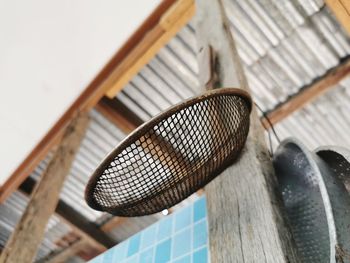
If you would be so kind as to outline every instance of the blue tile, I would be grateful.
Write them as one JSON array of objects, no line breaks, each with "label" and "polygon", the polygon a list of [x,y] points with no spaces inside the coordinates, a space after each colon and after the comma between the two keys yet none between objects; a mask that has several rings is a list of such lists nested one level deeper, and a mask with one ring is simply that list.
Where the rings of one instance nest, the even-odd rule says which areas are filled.
[{"label": "blue tile", "polygon": [[[136,256],[133,256],[127,259],[128,260],[124,262],[127,263],[138,263],[138,255],[134,255]],[[119,263],[117,262],[107,262],[110,263]],[[107,263],[106,261],[105,263]]]},{"label": "blue tile", "polygon": [[194,203],[194,222],[196,222],[206,217],[206,200],[204,196],[203,198],[202,198],[198,200]]},{"label": "blue tile", "polygon": [[102,254],[98,256],[89,261],[89,263],[103,263],[103,260],[104,254]]},{"label": "blue tile", "polygon": [[109,262],[113,262],[114,251],[115,253],[114,249],[110,249],[108,250],[104,253],[103,254],[103,261],[101,262],[105,263]]},{"label": "blue tile", "polygon": [[190,255],[186,255],[188,256],[185,256],[181,258],[174,261],[173,263],[189,263],[191,262],[191,258]]},{"label": "blue tile", "polygon": [[140,234],[137,234],[135,235],[129,239],[129,243],[127,256],[129,257],[129,256],[133,255],[139,251],[140,243]]},{"label": "blue tile", "polygon": [[153,261],[153,247],[145,251],[140,254],[139,263],[152,263]]},{"label": "blue tile", "polygon": [[205,245],[207,242],[207,222],[208,221],[204,220],[195,225],[193,231],[193,248],[195,249]]},{"label": "blue tile", "polygon": [[183,229],[191,224],[191,218],[192,206],[189,206],[182,209],[177,213],[175,215],[175,232]]},{"label": "blue tile", "polygon": [[173,254],[172,258],[176,258],[182,256],[190,251],[191,247],[191,228],[188,228],[183,231],[179,233],[176,235],[175,236],[173,240]]},{"label": "blue tile", "polygon": [[156,229],[157,231],[156,225],[153,225],[142,231],[142,236],[141,249],[143,249],[150,246],[154,244],[156,237]]},{"label": "blue tile", "polygon": [[157,239],[160,240],[170,237],[170,236],[172,232],[172,226],[173,216],[171,215],[167,217],[159,222],[158,228],[158,232]]},{"label": "blue tile", "polygon": [[129,242],[125,241],[112,248],[111,250],[114,250],[113,261],[114,262],[118,263],[125,259],[126,257],[128,245],[128,243]]},{"label": "blue tile", "polygon": [[158,244],[156,248],[155,261],[157,263],[164,263],[169,261],[170,260],[171,246],[171,239],[167,239],[167,240],[162,242]]},{"label": "blue tile", "polygon": [[191,262],[196,263],[207,263],[208,261],[208,256],[207,249],[206,247],[197,251],[193,254],[193,261]]}]

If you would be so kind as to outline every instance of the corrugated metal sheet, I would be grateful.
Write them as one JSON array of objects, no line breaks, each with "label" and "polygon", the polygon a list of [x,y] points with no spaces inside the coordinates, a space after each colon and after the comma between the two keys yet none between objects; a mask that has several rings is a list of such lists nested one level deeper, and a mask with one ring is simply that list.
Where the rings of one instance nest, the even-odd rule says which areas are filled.
[{"label": "corrugated metal sheet", "polygon": [[[19,192],[15,192],[2,204],[0,206],[0,247],[3,248],[6,242],[23,213],[28,201],[28,197]],[[56,216],[52,216],[47,226],[46,231],[45,237],[40,247],[36,258],[38,259],[42,258],[51,252],[51,251],[59,248],[56,242],[63,236],[67,234],[73,230],[64,223]]]},{"label": "corrugated metal sheet", "polygon": [[[322,1],[305,0],[281,1],[262,0],[232,1],[228,5],[227,11],[238,48],[239,53],[242,59],[254,99],[265,112],[272,109],[315,79],[323,75],[331,68],[337,65],[342,58],[349,56],[350,52],[350,43],[349,38],[327,8]],[[194,22],[191,22],[165,47],[158,54],[117,96],[123,102],[145,121],[173,104],[198,93],[197,68],[195,52],[196,44]],[[338,144],[348,139],[343,135],[350,126],[339,114],[335,114],[335,109],[340,107],[344,111],[348,97],[344,96],[335,102],[345,104],[336,108],[327,114],[327,110],[334,101],[329,94],[304,109],[296,113],[277,125],[277,130],[281,138],[294,135],[300,138],[307,146],[314,147],[326,143]],[[334,94],[345,93],[346,87],[349,87],[349,81],[344,81],[339,87],[334,89]],[[315,121],[318,132],[310,132]],[[336,129],[330,130],[329,126],[337,125],[342,130]]]},{"label": "corrugated metal sheet", "polygon": [[[331,68],[338,64],[340,60],[350,54],[350,43],[349,39],[321,0],[295,0],[287,1],[257,0],[235,1],[231,0],[227,9],[232,28],[255,101],[266,111],[272,109]],[[194,23],[190,22],[186,27],[181,30],[173,40],[157,54],[155,58],[136,75],[116,97],[145,121],[172,105],[198,93],[196,46]],[[291,135],[295,136],[312,148],[324,144],[338,144],[350,146],[346,133],[350,128],[349,106],[350,98],[350,81],[346,80],[333,90],[306,107],[292,115],[275,127],[281,138]],[[95,110],[91,114],[92,120],[85,139],[74,163],[61,195],[62,199],[90,220],[99,224],[107,220],[109,216],[88,208],[83,198],[85,185],[92,172],[106,154],[125,137],[124,133]],[[5,204],[0,206],[1,241],[3,245],[25,205],[24,198],[15,193]],[[156,220],[160,215],[131,219],[110,233],[116,240],[123,240]],[[67,227],[54,220],[52,231],[48,231],[41,253],[54,249],[53,240],[67,233]],[[38,178],[44,169],[49,157],[37,167],[31,176]]]},{"label": "corrugated metal sheet", "polygon": [[350,148],[350,138],[349,134],[350,124],[350,78],[347,78],[336,87],[317,99],[313,102],[290,116],[281,123],[276,126],[276,131],[282,139],[290,136],[294,136],[300,139],[307,146],[311,149],[314,149],[322,145],[337,145]]},{"label": "corrugated metal sheet", "polygon": [[[67,179],[66,179],[60,198],[91,221],[96,221],[102,214],[101,212],[90,209],[87,205],[84,199],[84,194],[85,186],[92,173],[104,157],[108,153],[125,137],[124,133],[100,114],[100,113],[94,110],[90,113],[91,120],[86,135],[82,142],[82,143]],[[34,171],[31,176],[37,180],[44,170],[50,158],[48,157]]]},{"label": "corrugated metal sheet", "polygon": [[[348,38],[326,8],[317,1],[300,1],[300,5],[296,5],[297,1],[231,1],[227,9],[240,55],[244,63],[247,76],[255,101],[266,111],[271,109],[304,86],[310,83],[316,78],[322,75],[329,69],[337,65],[341,59],[350,53],[350,44]],[[164,48],[157,55],[125,88],[117,97],[132,109],[145,121],[171,105],[198,93],[197,68],[195,52],[196,48],[195,32],[191,22]]]}]

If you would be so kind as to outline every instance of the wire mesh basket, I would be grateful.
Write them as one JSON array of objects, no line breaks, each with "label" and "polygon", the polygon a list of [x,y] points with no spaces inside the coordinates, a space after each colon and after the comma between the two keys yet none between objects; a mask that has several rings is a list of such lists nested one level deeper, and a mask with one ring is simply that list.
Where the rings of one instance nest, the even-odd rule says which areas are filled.
[{"label": "wire mesh basket", "polygon": [[159,212],[178,203],[207,184],[236,159],[244,146],[249,129],[249,117],[251,109],[251,100],[249,94],[242,90],[231,88],[224,88],[209,91],[202,95],[188,100],[175,106],[155,117],[137,129],[106,157],[91,177],[86,188],[85,198],[89,206],[97,210],[105,211],[118,216],[139,216]]},{"label": "wire mesh basket", "polygon": [[337,146],[323,146],[316,149],[315,151],[319,157],[323,159],[332,170],[339,180],[343,183],[349,194],[350,194],[350,150],[343,147]]},{"label": "wire mesh basket", "polygon": [[281,192],[289,221],[299,254],[301,262],[314,263],[323,263],[350,262],[349,256],[350,248],[350,199],[345,187],[325,162],[315,154],[311,152],[297,140],[293,139],[286,139],[279,146],[274,156],[274,165]]}]

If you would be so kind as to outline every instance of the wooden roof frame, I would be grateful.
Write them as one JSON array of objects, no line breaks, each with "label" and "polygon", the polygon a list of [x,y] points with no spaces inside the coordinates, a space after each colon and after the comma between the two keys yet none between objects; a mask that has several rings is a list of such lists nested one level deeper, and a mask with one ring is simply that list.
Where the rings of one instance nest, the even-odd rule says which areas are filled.
[{"label": "wooden roof frame", "polygon": [[350,1],[346,0],[325,0],[325,1],[327,5],[332,11],[336,17],[339,22],[348,33],[350,34]]},{"label": "wooden roof frame", "polygon": [[[129,39],[85,90],[59,120],[51,129],[0,189],[0,202],[4,201],[29,175],[50,150],[54,149],[55,145],[59,142],[62,132],[75,114],[79,111],[87,111],[94,107],[124,131],[129,132],[136,128],[138,122],[130,121],[130,115],[125,115],[114,107],[112,101],[102,97],[106,96],[112,97],[123,88],[124,85],[145,65],[150,61],[160,48],[161,48],[187,23],[194,13],[194,0],[164,0]],[[350,60],[348,57],[339,65],[335,67],[309,85],[303,88],[302,91],[289,98],[267,114],[274,125],[336,85],[343,79],[350,75]],[[92,234],[85,230],[77,232],[82,232],[85,240],[87,235],[89,241],[98,247],[102,244],[101,240],[89,240]],[[117,217],[109,227],[102,225],[101,230],[105,232],[108,228],[113,228],[120,222]],[[326,0],[328,6],[333,2],[342,2],[339,0]],[[350,15],[347,21],[347,25],[350,25]],[[269,123],[264,123],[267,127]]]},{"label": "wooden roof frame", "polygon": [[[187,23],[194,13],[194,0],[163,0],[152,13],[114,56],[81,94],[42,139],[10,177],[0,188],[0,203],[2,203],[12,192],[16,190],[19,186],[30,174],[35,168],[58,143],[65,128],[76,113],[80,111],[88,111],[96,105],[102,97],[112,89],[116,92],[115,85],[122,78],[125,83],[133,76],[129,72],[135,72],[135,74],[154,56],[150,56],[155,53],[161,48]],[[139,61],[139,56],[143,55],[147,52],[147,56],[142,57]],[[128,74],[128,80],[125,79],[124,74]]]},{"label": "wooden roof frame", "polygon": [[[58,142],[63,131],[67,124],[78,111],[87,111],[96,105],[106,93],[110,98],[117,93],[122,87],[121,83],[127,83],[156,53],[163,46],[187,23],[194,13],[194,0],[163,0],[161,3],[144,22],[140,27],[128,40],[89,85],[55,124],[4,184],[0,187],[0,203],[4,201],[25,179],[35,168],[38,164],[46,155]],[[333,81],[324,81],[322,92],[335,85],[348,75],[349,62],[345,65],[341,65],[343,70],[334,69],[335,73],[340,75],[340,77],[333,77]],[[343,10],[347,5],[340,5],[341,0],[326,0],[331,9],[346,12]],[[272,112],[268,115],[273,119],[275,123],[290,114],[289,110],[284,110],[283,114]],[[317,89],[313,89],[312,93],[307,93],[307,98],[312,98],[320,94]],[[339,21],[346,26],[350,24],[350,16],[348,16],[346,22],[343,20]],[[310,100],[306,98],[300,106],[293,107],[293,111],[299,108]],[[332,73],[319,79],[320,82],[322,79],[332,77]],[[276,110],[281,111],[283,103]],[[300,99],[297,94],[293,99]],[[278,114],[277,121],[274,120]],[[292,99],[287,103],[291,104]]]},{"label": "wooden roof frame", "polygon": [[[4,201],[12,192],[16,190],[19,186],[52,149],[57,145],[64,129],[75,114],[79,111],[87,111],[96,106],[103,96],[114,97],[123,87],[143,66],[147,64],[160,49],[191,19],[194,14],[194,0],[163,0],[159,5],[107,64],[89,85],[55,124],[4,184],[0,187],[0,203]],[[268,114],[274,124],[283,119],[290,114],[332,87],[347,76],[349,72],[349,63],[344,63],[336,67],[303,90],[302,94],[297,94],[285,102],[280,104],[276,109]],[[339,20],[342,25],[346,28],[350,23],[350,16],[346,9],[350,6],[342,4],[342,0],[326,0],[327,4],[335,13],[348,14],[348,16],[344,15]],[[125,122],[120,124],[125,126]],[[131,127],[126,127],[129,131]],[[322,85],[316,84],[321,82]]]}]

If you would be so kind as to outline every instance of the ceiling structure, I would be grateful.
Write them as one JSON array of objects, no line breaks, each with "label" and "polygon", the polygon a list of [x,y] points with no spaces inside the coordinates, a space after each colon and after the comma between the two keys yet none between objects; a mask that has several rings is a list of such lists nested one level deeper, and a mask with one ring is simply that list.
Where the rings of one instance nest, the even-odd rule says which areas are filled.
[{"label": "ceiling structure", "polygon": [[[275,124],[276,131],[281,139],[290,136],[295,136],[312,149],[321,145],[334,144],[350,147],[350,140],[346,134],[350,127],[349,105],[350,97],[350,79],[346,77],[349,72],[350,39],[322,0],[305,0],[282,1],[261,0],[235,1],[231,0],[227,7],[227,11],[252,92],[254,100],[266,113],[270,113],[289,102],[304,91],[326,79],[327,85],[335,70],[345,63],[346,72],[341,74],[341,81],[333,88]],[[90,113],[91,123],[61,194],[59,205],[51,219],[36,260],[52,260],[62,255],[74,262],[85,260],[99,253],[112,242],[117,243],[162,217],[162,214],[128,219],[114,217],[88,208],[83,198],[85,184],[96,167],[107,153],[117,145],[130,131],[168,107],[198,93],[195,30],[194,22],[192,19],[126,84],[120,92],[109,92],[110,99],[104,98]],[[32,172],[20,189],[9,196],[4,203],[0,205],[0,246],[4,246],[7,239],[21,215],[28,200],[28,185],[38,180],[50,158],[50,152]],[[93,231],[100,231],[107,236],[101,241],[94,238]],[[80,222],[73,222],[74,212],[82,217]],[[87,244],[79,244],[79,235],[85,237]],[[80,248],[75,251],[68,249],[74,245]],[[186,203],[197,197],[195,193]],[[94,248],[96,253],[86,253]]]},{"label": "ceiling structure", "polygon": [[[122,3],[115,1],[105,1],[102,5],[95,1],[64,1],[56,2],[39,0],[29,2],[13,1],[0,1],[0,30],[1,34],[0,49],[0,89],[5,96],[0,96],[0,118],[2,134],[0,141],[0,153],[2,157],[0,163],[0,186],[4,183],[30,152],[103,67],[112,55],[119,50],[129,37],[159,4],[161,0],[139,1],[132,0]],[[117,33],[111,34],[115,29],[119,24]],[[139,8],[135,9],[136,4]]]}]

